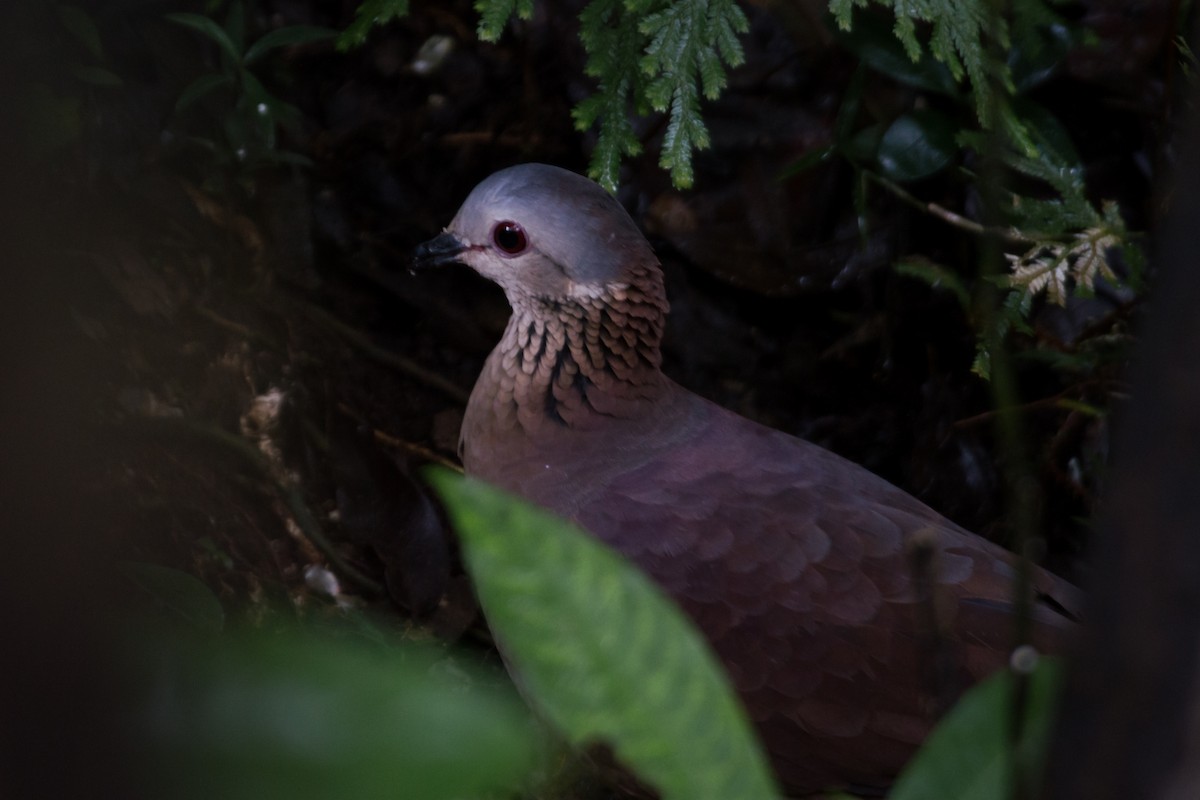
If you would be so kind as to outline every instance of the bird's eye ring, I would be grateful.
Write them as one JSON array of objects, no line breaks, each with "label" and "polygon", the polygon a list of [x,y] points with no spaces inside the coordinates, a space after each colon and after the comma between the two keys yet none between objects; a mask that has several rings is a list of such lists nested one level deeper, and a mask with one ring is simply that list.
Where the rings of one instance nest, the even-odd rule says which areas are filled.
[{"label": "bird's eye ring", "polygon": [[502,253],[509,255],[516,255],[524,251],[528,245],[527,237],[521,226],[514,222],[505,220],[499,222],[494,226],[492,234],[493,242]]}]

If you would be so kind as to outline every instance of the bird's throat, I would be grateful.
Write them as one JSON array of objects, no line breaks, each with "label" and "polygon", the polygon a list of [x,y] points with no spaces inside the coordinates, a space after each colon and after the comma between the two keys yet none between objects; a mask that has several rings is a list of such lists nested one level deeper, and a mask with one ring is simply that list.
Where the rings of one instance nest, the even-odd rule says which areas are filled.
[{"label": "bird's throat", "polygon": [[573,298],[564,302],[529,297],[516,304],[503,338],[487,365],[500,390],[492,402],[508,406],[522,426],[551,424],[586,429],[602,418],[632,418],[656,400],[667,383],[661,372],[660,345],[667,307],[661,293],[617,285],[599,296]]}]

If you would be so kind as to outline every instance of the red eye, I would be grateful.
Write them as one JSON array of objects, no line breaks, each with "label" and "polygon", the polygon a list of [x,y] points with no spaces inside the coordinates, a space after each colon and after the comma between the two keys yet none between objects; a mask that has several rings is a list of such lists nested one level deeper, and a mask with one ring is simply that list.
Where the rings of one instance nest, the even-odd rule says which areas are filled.
[{"label": "red eye", "polygon": [[522,228],[517,223],[510,221],[502,221],[497,223],[493,230],[493,240],[496,246],[503,252],[510,255],[515,255],[525,250],[527,246],[527,238]]}]

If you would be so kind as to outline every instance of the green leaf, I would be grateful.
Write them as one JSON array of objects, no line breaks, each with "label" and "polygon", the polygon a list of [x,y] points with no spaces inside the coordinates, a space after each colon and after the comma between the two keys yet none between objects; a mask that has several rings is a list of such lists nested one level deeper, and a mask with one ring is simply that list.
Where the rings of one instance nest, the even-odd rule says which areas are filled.
[{"label": "green leaf", "polygon": [[385,24],[393,20],[407,15],[409,8],[409,0],[363,0],[357,9],[354,20],[339,36],[335,45],[338,50],[343,52],[362,45],[366,40],[368,33],[373,27]]},{"label": "green leaf", "polygon": [[[983,128],[990,128],[994,122],[992,104],[994,94],[991,80],[995,79],[1003,86],[1012,87],[1006,64],[989,64],[984,38],[991,38],[1004,50],[1008,50],[1009,36],[1006,20],[994,11],[990,0],[869,0],[892,9],[895,18],[894,35],[911,61],[918,63],[926,49],[917,39],[917,25],[929,28],[928,53],[945,65],[954,81],[968,80],[973,92],[976,114]],[[830,8],[839,27],[844,30],[852,30],[852,12],[854,7],[867,7],[868,0],[830,0]]]},{"label": "green leaf", "polygon": [[231,0],[223,29],[231,41],[237,53],[242,54],[245,49],[245,10],[242,0]]},{"label": "green leaf", "polygon": [[205,583],[189,573],[158,565],[140,562],[123,562],[122,568],[126,575],[148,592],[164,607],[201,630],[218,631],[224,626],[224,612],[220,602]]},{"label": "green leaf", "polygon": [[61,5],[53,8],[60,22],[85,49],[97,60],[103,60],[104,54],[99,33],[91,17],[80,7],[72,5]]},{"label": "green leaf", "polygon": [[898,182],[911,181],[927,177],[948,166],[957,155],[956,126],[952,118],[933,109],[919,109],[903,115],[895,120],[882,136],[877,156],[881,171],[888,177]]},{"label": "green leaf", "polygon": [[1009,54],[1008,63],[1015,89],[1018,94],[1026,92],[1043,83],[1055,73],[1075,43],[1074,38],[1064,24],[1054,16],[1040,27],[1031,28],[1026,15],[1018,13],[1015,17],[1014,38],[1017,42]]},{"label": "green leaf", "polygon": [[837,32],[838,40],[861,60],[879,73],[899,82],[916,88],[951,96],[960,96],[958,84],[948,68],[925,51],[921,51],[917,59],[912,59],[893,33],[880,23],[877,17],[867,15],[860,19],[849,29],[839,28]]},{"label": "green leaf", "polygon": [[892,800],[926,800],[930,798],[954,798],[958,800],[1006,800],[1012,796],[1009,786],[1014,758],[1029,778],[1035,778],[1041,769],[1061,678],[1061,667],[1050,659],[1044,659],[1028,678],[1028,692],[1021,735],[1014,748],[1008,727],[1014,712],[1016,677],[1007,670],[1001,671],[968,691],[941,722],[906,768],[888,796]]},{"label": "green leaf", "polygon": [[569,524],[482,483],[440,470],[428,473],[430,480],[445,502],[462,543],[465,559],[484,612],[520,684],[538,708],[575,743],[602,741],[611,744],[618,759],[659,791],[664,800],[748,800],[778,796],[748,721],[710,649],[675,605],[643,574],[597,540]]},{"label": "green leaf", "polygon": [[350,636],[320,636],[298,630],[244,631],[201,639],[164,636],[151,629],[151,639],[141,630],[127,657],[130,696],[122,704],[151,796],[203,800],[208,798],[316,800],[335,797],[443,800],[487,796],[505,797],[535,764],[538,745],[534,727],[517,697],[490,677],[467,669],[465,664],[406,646],[376,647]]},{"label": "green leaf", "polygon": [[883,136],[888,126],[881,122],[861,129],[840,145],[840,152],[851,161],[857,163],[868,163],[876,158],[880,148]]},{"label": "green leaf", "polygon": [[172,13],[164,16],[168,20],[198,32],[217,44],[220,49],[233,64],[241,63],[241,54],[231,38],[216,22],[208,17],[192,13]]},{"label": "green leaf", "polygon": [[277,29],[266,34],[253,43],[246,52],[243,62],[248,65],[253,63],[269,51],[281,47],[290,46],[326,40],[337,36],[338,32],[332,29],[318,26],[295,25]]},{"label": "green leaf", "polygon": [[175,111],[180,112],[207,94],[222,86],[231,85],[232,81],[227,75],[221,73],[202,75],[186,87],[180,95],[175,104]]}]

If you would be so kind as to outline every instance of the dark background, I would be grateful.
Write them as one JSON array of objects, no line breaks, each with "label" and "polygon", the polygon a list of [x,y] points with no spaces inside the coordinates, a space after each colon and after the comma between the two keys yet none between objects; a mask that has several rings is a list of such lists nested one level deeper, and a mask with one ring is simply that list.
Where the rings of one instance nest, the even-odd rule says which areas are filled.
[{"label": "dark background", "polygon": [[[441,230],[478,179],[515,162],[542,161],[585,172],[594,134],[574,131],[569,110],[591,90],[576,29],[577,3],[538,3],[533,20],[512,25],[497,45],[478,42],[470,2],[415,3],[408,18],[376,30],[363,48],[341,55],[327,42],[282,49],[255,68],[265,87],[300,110],[273,149],[305,156],[308,166],[225,158],[239,139],[229,133],[230,101],[217,95],[179,112],[176,100],[196,76],[221,69],[212,43],[161,17],[201,6],[163,0],[84,2],[104,45],[99,62],[43,3],[13,5],[4,31],[6,234],[3,304],[6,559],[12,574],[2,588],[15,642],[5,659],[45,692],[18,691],[11,719],[65,720],[106,713],[78,669],[104,632],[106,601],[140,596],[113,564],[123,559],[173,567],[202,577],[233,616],[253,620],[282,607],[299,616],[334,614],[304,569],[330,559],[294,528],[296,512],[279,490],[289,486],[361,582],[342,574],[341,589],[405,628],[414,621],[449,641],[483,639],[470,594],[438,519],[411,476],[429,460],[453,461],[464,400],[508,313],[500,292],[465,269],[410,276],[409,251]],[[782,180],[787,165],[831,141],[839,104],[858,63],[821,24],[820,3],[747,4],[746,57],[721,100],[704,106],[714,145],[696,156],[695,189],[678,192],[656,165],[661,118],[638,121],[647,151],[624,166],[619,194],[662,258],[672,307],[664,369],[685,386],[743,414],[829,447],[879,473],[971,530],[1011,544],[1010,444],[997,438],[990,386],[970,372],[978,331],[952,294],[898,274],[890,265],[914,254],[950,266],[974,286],[981,270],[978,240],[873,188],[859,227],[854,169],[837,159]],[[1028,459],[1017,464],[1051,568],[1086,584],[1090,524],[1105,481],[1112,419],[1124,409],[1126,354],[1143,308],[1140,295],[1112,288],[1061,309],[1038,304],[1031,332],[1012,339]],[[1158,186],[1174,167],[1171,132],[1184,79],[1173,44],[1175,3],[1067,5],[1064,15],[1096,32],[1094,46],[1073,50],[1035,96],[1064,123],[1081,155],[1092,197],[1118,200],[1128,223],[1151,241],[1172,195]],[[346,26],[357,3],[261,0],[247,16],[248,39],[285,24]],[[924,199],[967,214],[979,203],[970,181],[951,171],[906,188]],[[918,93],[870,72],[863,125],[925,101]],[[254,442],[247,412],[272,389],[281,397],[265,466],[230,438]],[[1061,369],[1038,352],[1075,353],[1103,336],[1113,350],[1087,371]],[[111,772],[117,745],[81,735],[60,746]],[[432,36],[446,36],[453,49],[429,72],[413,64]],[[118,87],[82,82],[77,68],[98,62],[121,79]],[[53,775],[65,788],[90,781],[83,769]]]}]

